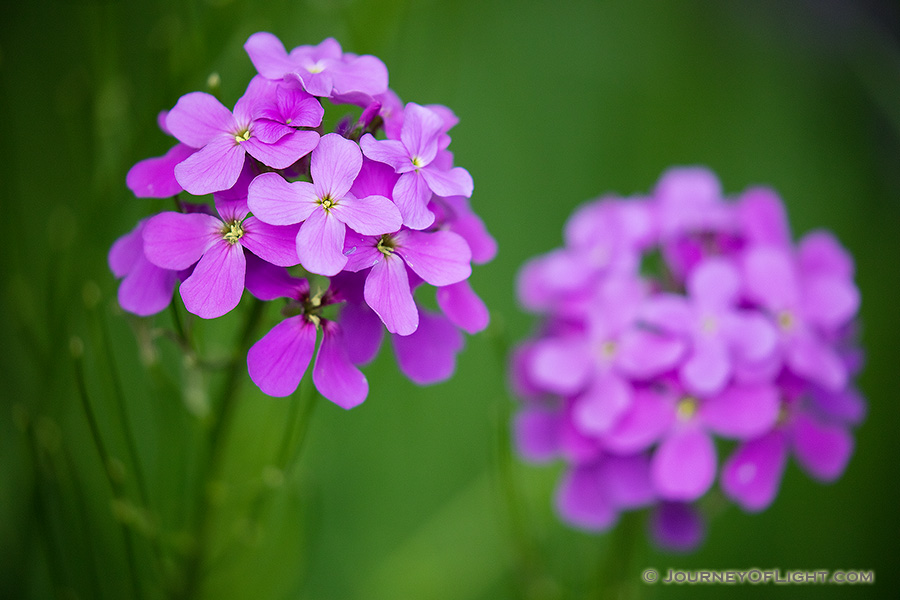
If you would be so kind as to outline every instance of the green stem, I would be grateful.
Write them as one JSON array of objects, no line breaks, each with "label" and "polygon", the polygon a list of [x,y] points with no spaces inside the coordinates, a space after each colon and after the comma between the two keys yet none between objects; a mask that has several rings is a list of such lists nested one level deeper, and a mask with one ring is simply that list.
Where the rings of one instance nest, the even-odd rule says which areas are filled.
[{"label": "green stem", "polygon": [[203,580],[203,570],[205,558],[205,551],[211,535],[212,521],[212,486],[220,478],[228,429],[232,420],[245,368],[246,354],[264,313],[264,302],[254,298],[252,308],[247,314],[243,329],[238,341],[238,349],[231,362],[227,371],[221,398],[216,407],[212,409],[213,421],[209,432],[207,456],[200,476],[201,485],[195,510],[195,524],[192,550],[186,561],[184,586],[175,592],[175,597],[193,600],[200,597]]},{"label": "green stem", "polygon": [[622,514],[619,522],[609,534],[609,541],[597,575],[597,592],[590,598],[613,598],[621,600],[637,600],[642,594],[642,584],[637,571],[637,563],[640,553],[641,546],[640,542],[644,537],[643,525],[645,517],[644,511],[631,511]]},{"label": "green stem", "polygon": [[[91,404],[85,381],[83,360],[80,346],[83,342],[73,340],[73,353],[77,388],[95,446],[98,450],[105,475],[111,487],[115,500],[122,500],[126,497],[124,487],[118,477],[113,475],[113,465],[115,464],[104,443]],[[125,523],[120,522],[126,550],[126,558],[129,568],[134,595],[138,599],[143,598],[143,593],[138,572],[132,533]]]}]

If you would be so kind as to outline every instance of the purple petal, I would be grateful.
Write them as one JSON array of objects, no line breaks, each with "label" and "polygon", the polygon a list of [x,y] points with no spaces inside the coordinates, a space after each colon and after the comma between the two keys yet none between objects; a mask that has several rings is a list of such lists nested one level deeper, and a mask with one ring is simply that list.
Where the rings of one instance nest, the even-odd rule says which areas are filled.
[{"label": "purple petal", "polygon": [[280,40],[272,34],[267,32],[258,32],[250,36],[244,47],[252,63],[260,75],[273,80],[281,80],[286,72],[293,70],[294,66]]},{"label": "purple petal", "polygon": [[131,231],[117,239],[113,244],[108,254],[108,265],[112,273],[118,278],[123,277],[129,273],[136,264],[138,260],[144,258],[143,243],[143,230],[147,220],[141,220]]},{"label": "purple petal", "polygon": [[428,385],[449,379],[455,370],[457,353],[463,348],[464,338],[455,327],[443,316],[420,311],[417,329],[410,335],[394,335],[392,339],[398,365],[401,371],[412,381],[420,385]]},{"label": "purple petal", "polygon": [[722,333],[735,353],[735,358],[739,361],[754,363],[765,360],[770,357],[777,348],[778,338],[777,331],[771,321],[765,316],[756,311],[746,310],[732,312],[728,318],[722,319]]},{"label": "purple petal", "polygon": [[852,437],[843,426],[819,423],[803,414],[796,416],[792,429],[792,440],[795,457],[800,464],[810,475],[822,481],[829,482],[836,480],[843,472],[852,454],[854,445]]},{"label": "purple petal", "polygon": [[376,238],[371,236],[363,236],[348,228],[345,235],[344,250],[344,255],[348,257],[348,261],[344,268],[346,272],[357,272],[371,267],[383,260],[384,256],[378,248],[380,237]]},{"label": "purple petal", "polygon": [[378,315],[367,305],[354,302],[347,302],[340,313],[340,317],[349,359],[355,364],[367,364],[375,358],[380,348],[383,338],[384,329]]},{"label": "purple petal", "polygon": [[564,248],[560,248],[530,259],[521,267],[516,282],[517,296],[526,309],[533,311],[540,311],[551,307],[562,298],[575,294],[588,287],[593,280],[594,273],[587,269],[576,253]]},{"label": "purple petal", "polygon": [[419,171],[433,193],[443,197],[456,196],[471,197],[474,187],[472,178],[468,171],[460,167],[456,167],[448,171],[442,171],[436,168],[423,168]]},{"label": "purple petal", "polygon": [[604,448],[616,454],[625,455],[641,452],[649,447],[654,443],[669,429],[673,422],[674,413],[669,402],[659,394],[651,390],[637,390],[634,394],[630,408],[622,416],[617,422],[602,438]]},{"label": "purple petal", "polygon": [[335,275],[341,271],[348,260],[343,253],[345,229],[345,225],[322,208],[313,212],[302,225],[297,240],[297,251],[301,263],[306,270],[320,275],[329,276]]},{"label": "purple petal", "polygon": [[721,436],[742,439],[750,439],[764,434],[775,426],[781,406],[778,389],[769,385],[759,385],[757,386],[731,386],[717,396],[704,400],[699,407],[699,417],[708,428]]},{"label": "purple petal", "polygon": [[688,333],[694,327],[695,314],[690,303],[684,297],[672,294],[661,293],[645,299],[639,311],[641,320],[663,331],[678,333]]},{"label": "purple petal", "polygon": [[394,187],[399,177],[390,166],[370,159],[366,157],[363,161],[363,165],[352,186],[351,192],[355,197],[360,198],[373,195],[382,196],[390,198]]},{"label": "purple petal", "polygon": [[201,148],[209,143],[214,139],[230,132],[237,127],[232,113],[213,96],[203,92],[191,92],[181,97],[173,108],[169,111],[166,117],[166,126],[173,136],[183,143],[194,148]]},{"label": "purple petal", "polygon": [[352,92],[361,92],[369,96],[373,96],[385,92],[388,86],[388,70],[382,61],[376,57],[369,55],[362,55],[343,62],[333,68],[334,90],[334,95],[343,95]]},{"label": "purple petal", "polygon": [[269,143],[264,142],[260,137],[253,136],[248,140],[241,142],[241,147],[249,154],[267,166],[279,169],[287,168],[314,150],[319,142],[319,134],[314,131],[301,130],[288,133],[276,141]]},{"label": "purple petal", "polygon": [[740,224],[745,236],[751,244],[771,245],[784,248],[791,247],[791,236],[786,213],[783,203],[777,193],[767,188],[751,188],[744,192],[741,196],[737,206]]},{"label": "purple petal", "polygon": [[535,463],[546,463],[556,458],[559,453],[561,419],[558,412],[537,408],[526,408],[515,414],[513,422],[513,433],[516,447],[524,460]]},{"label": "purple petal", "polygon": [[387,256],[373,266],[366,280],[364,294],[366,302],[379,316],[389,332],[401,335],[409,335],[415,331],[419,323],[418,311],[412,295],[404,262],[396,256]]},{"label": "purple petal", "polygon": [[186,309],[190,312],[206,319],[216,318],[229,312],[237,306],[243,293],[246,264],[243,247],[238,243],[230,244],[224,240],[220,240],[205,252],[189,277],[181,284],[180,291]]},{"label": "purple petal", "polygon": [[[245,287],[252,295],[261,300],[272,300],[278,298],[290,298],[297,299],[309,292],[309,285],[306,280],[293,277],[289,274],[286,268],[276,266],[251,254],[245,255],[247,266],[245,281]],[[295,252],[295,243],[292,239],[292,246]]]},{"label": "purple petal", "polygon": [[837,392],[816,391],[812,396],[815,408],[831,419],[835,419],[849,425],[858,425],[864,420],[866,412],[866,405],[864,399],[858,390],[851,387]]},{"label": "purple petal", "polygon": [[297,254],[297,237],[299,230],[299,225],[287,226],[270,225],[252,216],[245,219],[242,224],[244,235],[240,241],[245,248],[260,258],[277,266],[288,267],[299,264],[299,258]]},{"label": "purple petal", "polygon": [[381,235],[399,230],[402,224],[402,218],[399,211],[393,202],[382,196],[374,195],[359,199],[352,196],[345,196],[336,205],[331,208],[333,215],[357,232],[364,235]]},{"label": "purple petal", "polygon": [[450,230],[458,234],[465,239],[471,250],[473,263],[484,264],[493,260],[497,253],[497,242],[487,230],[483,221],[476,215],[471,213],[462,215],[450,222]]},{"label": "purple petal", "polygon": [[471,274],[471,254],[467,244],[460,236],[449,231],[437,231],[428,233],[416,231],[404,231],[395,236],[397,243],[396,251],[413,271],[428,283],[435,286],[445,286],[467,279]]},{"label": "purple petal", "polygon": [[656,498],[650,475],[650,464],[646,455],[634,455],[625,457],[609,457],[603,461],[601,468],[605,478],[609,497],[616,507],[626,509],[634,509],[649,505]]},{"label": "purple petal", "polygon": [[305,221],[319,206],[316,200],[315,190],[309,182],[297,182],[289,183],[280,175],[276,173],[265,173],[256,177],[250,184],[248,194],[248,205],[250,210],[261,220],[272,225],[290,225]]},{"label": "purple petal", "polygon": [[832,347],[823,339],[809,332],[796,334],[789,342],[786,359],[789,367],[797,374],[807,378],[827,390],[838,391],[846,386],[848,375],[846,366]]},{"label": "purple petal", "polygon": [[392,197],[403,218],[403,224],[412,229],[420,230],[429,227],[434,221],[434,214],[426,207],[433,194],[419,171],[402,174],[393,190]]},{"label": "purple petal", "polygon": [[753,300],[766,307],[776,311],[788,309],[797,306],[800,298],[797,276],[793,262],[787,252],[773,247],[759,246],[749,249],[744,257],[743,268],[744,282],[748,296]]},{"label": "purple petal", "polygon": [[852,280],[854,273],[854,265],[852,256],[841,245],[831,232],[825,231],[815,231],[807,234],[799,241],[797,252],[801,272],[808,275],[827,275],[846,280]]},{"label": "purple petal", "polygon": [[136,197],[143,198],[163,198],[176,195],[182,191],[182,187],[175,178],[174,171],[175,166],[183,161],[196,151],[193,147],[180,143],[172,147],[164,156],[145,159],[135,164],[129,171],[126,177],[126,184]]},{"label": "purple petal", "polygon": [[360,370],[349,360],[340,327],[335,323],[326,321],[323,325],[323,338],[317,355],[313,370],[313,380],[317,389],[324,397],[345,409],[350,409],[360,404],[365,400],[368,393],[368,382]]},{"label": "purple petal", "polygon": [[233,137],[225,135],[214,138],[200,150],[194,153],[182,162],[175,166],[174,171],[176,179],[185,190],[194,195],[204,195],[210,193],[229,189],[236,183],[244,165],[245,155],[243,148],[234,141]]},{"label": "purple petal", "polygon": [[720,392],[728,382],[732,372],[731,363],[727,349],[722,340],[718,338],[709,338],[696,341],[692,353],[679,369],[680,379],[689,393],[701,396],[708,396]]},{"label": "purple petal", "polygon": [[471,334],[477,333],[485,329],[489,323],[489,313],[487,307],[481,299],[472,289],[467,279],[457,283],[437,288],[436,295],[437,304],[453,324]]},{"label": "purple petal", "polygon": [[400,141],[396,140],[378,140],[370,133],[363,136],[359,142],[362,151],[368,159],[386,164],[393,168],[396,173],[402,173],[411,171],[415,168],[411,161],[410,154]]},{"label": "purple petal", "polygon": [[732,306],[736,301],[740,291],[741,281],[737,270],[730,261],[720,257],[715,257],[704,260],[690,273],[686,285],[688,293],[696,305],[711,309],[721,309]]},{"label": "purple petal", "polygon": [[556,506],[563,520],[577,528],[592,531],[602,531],[611,527],[617,521],[618,513],[612,502],[603,472],[598,464],[575,467],[566,473],[560,483],[556,493]]},{"label": "purple petal", "polygon": [[144,252],[148,260],[160,267],[173,270],[185,269],[196,263],[207,250],[220,239],[222,223],[218,218],[201,213],[187,214],[171,212],[164,212],[149,218],[143,230]]},{"label": "purple petal", "polygon": [[322,137],[312,155],[310,169],[317,196],[323,199],[327,197],[336,200],[342,199],[349,191],[362,166],[362,154],[357,144],[335,133],[331,133]]},{"label": "purple petal", "polygon": [[726,495],[748,512],[762,511],[770,505],[777,494],[787,461],[787,438],[781,430],[775,430],[764,436],[742,444],[725,462],[721,478],[721,486]]},{"label": "purple petal", "polygon": [[124,278],[119,287],[117,296],[120,306],[125,310],[139,316],[147,316],[158,313],[166,308],[171,301],[177,275],[176,271],[161,268],[151,264],[141,253],[130,271]]},{"label": "purple petal", "polygon": [[403,113],[404,119],[401,131],[401,140],[411,159],[419,166],[426,166],[434,160],[438,149],[437,140],[443,128],[443,124],[439,116],[433,111],[410,101],[406,106]]},{"label": "purple petal", "polygon": [[856,286],[849,280],[828,275],[820,275],[808,279],[804,288],[803,304],[804,308],[804,315],[809,321],[818,325],[826,330],[833,331],[846,324],[856,313],[860,304],[860,295]]},{"label": "purple petal", "polygon": [[690,502],[703,496],[713,483],[716,469],[716,452],[712,439],[703,430],[693,427],[686,427],[669,435],[658,447],[652,459],[651,472],[655,487],[661,497],[670,500]]},{"label": "purple petal", "polygon": [[530,374],[533,382],[548,391],[563,394],[570,394],[580,391],[589,381],[593,368],[593,364],[586,342],[579,337],[570,336],[563,338],[548,338],[538,341],[534,346],[530,355]]},{"label": "purple petal", "polygon": [[601,435],[611,429],[631,406],[633,395],[632,387],[627,381],[612,373],[603,373],[596,376],[589,387],[579,398],[574,406],[573,419],[577,427],[587,434],[592,435]]},{"label": "purple petal", "polygon": [[316,335],[316,327],[305,320],[301,314],[284,320],[272,329],[250,348],[247,357],[248,371],[253,382],[267,395],[279,397],[289,396],[296,390],[309,363],[315,347]]},{"label": "purple petal", "polygon": [[646,331],[640,329],[632,328],[623,333],[620,337],[616,348],[615,363],[616,368],[635,379],[645,379],[654,377],[674,367],[683,355],[687,346],[679,339]]},{"label": "purple petal", "polygon": [[699,546],[705,537],[705,525],[699,513],[689,505],[670,502],[662,502],[652,514],[650,522],[651,537],[658,546],[665,551],[672,552],[691,552]]}]

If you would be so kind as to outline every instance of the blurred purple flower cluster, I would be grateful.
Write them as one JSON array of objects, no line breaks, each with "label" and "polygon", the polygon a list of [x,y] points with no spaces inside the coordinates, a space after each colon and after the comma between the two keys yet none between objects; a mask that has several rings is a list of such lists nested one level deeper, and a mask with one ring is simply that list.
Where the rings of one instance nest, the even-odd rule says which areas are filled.
[{"label": "blurred purple flower cluster", "polygon": [[861,422],[866,408],[852,381],[863,362],[855,341],[855,321],[860,301],[851,257],[828,231],[812,232],[793,244],[783,203],[771,189],[753,187],[732,200],[724,198],[717,176],[703,168],[676,168],[665,173],[649,196],[636,198],[605,197],[583,205],[569,218],[564,231],[565,246],[528,261],[518,276],[518,296],[526,309],[543,316],[538,334],[516,347],[511,366],[512,385],[522,402],[513,424],[516,442],[522,457],[532,462],[565,461],[566,469],[556,493],[556,507],[563,520],[584,530],[603,531],[615,525],[620,512],[653,506],[650,529],[658,545],[671,550],[690,550],[702,541],[705,524],[697,504],[717,484],[725,496],[747,511],[762,511],[775,499],[789,453],[810,476],[827,483],[841,476],[853,450],[852,427]]},{"label": "blurred purple flower cluster", "polygon": [[[472,264],[491,261],[497,245],[469,204],[474,182],[466,169],[453,166],[449,132],[458,120],[447,107],[404,104],[388,86],[388,70],[379,58],[345,53],[334,39],[288,51],[273,34],[262,32],[251,35],[244,47],[258,72],[231,111],[208,92],[189,92],[158,119],[161,129],[178,141],[166,155],[141,161],[128,172],[127,185],[138,198],[176,198],[179,210],[147,217],[111,247],[109,267],[121,281],[118,298],[123,309],[145,317],[168,307],[177,282],[186,310],[208,320],[227,314],[239,304],[245,290],[262,300],[286,299],[284,319],[248,351],[248,370],[253,381],[268,395],[287,396],[296,389],[314,354],[313,381],[324,397],[348,409],[366,398],[369,386],[358,366],[371,361],[379,351],[385,327],[392,335],[400,369],[412,380],[424,385],[449,378],[464,340],[460,330],[473,333],[488,326],[488,310],[468,284]],[[425,283],[435,287],[439,312],[423,310],[414,298],[414,290]],[[201,199],[180,200],[182,192],[195,196],[212,194],[213,206]],[[326,119],[326,111],[342,111],[340,119]],[[323,123],[335,122],[333,131],[325,132]]]}]

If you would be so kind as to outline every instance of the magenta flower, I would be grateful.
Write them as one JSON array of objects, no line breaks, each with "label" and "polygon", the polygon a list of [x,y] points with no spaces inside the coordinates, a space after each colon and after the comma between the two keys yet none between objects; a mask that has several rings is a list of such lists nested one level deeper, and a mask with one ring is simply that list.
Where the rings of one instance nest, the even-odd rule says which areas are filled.
[{"label": "magenta flower", "polygon": [[[166,118],[166,126],[179,141],[199,150],[177,165],[174,171],[178,183],[191,194],[198,195],[229,189],[236,183],[248,154],[268,166],[278,169],[287,168],[315,148],[320,136],[314,131],[295,129],[295,127],[314,127],[320,124],[322,114],[304,103],[299,90],[282,90],[277,97],[280,86],[258,76],[252,80],[245,94],[236,102],[233,114],[213,96],[203,92],[192,92],[181,97]],[[273,118],[272,104],[280,108],[278,115],[286,120],[291,117],[290,127],[274,127],[272,123],[286,125]]]},{"label": "magenta flower", "polygon": [[[182,162],[197,150],[183,143],[179,143],[174,146],[163,156],[145,159],[135,164],[126,175],[126,185],[138,198],[164,198],[177,195],[183,189],[176,179],[174,172],[175,166]],[[167,112],[161,112],[157,120],[161,130],[166,134],[170,134],[165,124]]]},{"label": "magenta flower", "polygon": [[369,133],[360,138],[360,145],[367,158],[390,165],[400,176],[393,190],[393,200],[397,205],[403,218],[403,224],[412,229],[425,229],[434,222],[434,215],[427,207],[433,193],[442,197],[457,196],[471,197],[473,190],[472,178],[465,169],[458,167],[447,170],[440,169],[435,162],[439,149],[440,136],[444,130],[444,123],[437,113],[415,103],[408,103],[404,111],[400,140],[377,140]]},{"label": "magenta flower", "polygon": [[247,355],[248,372],[255,384],[267,395],[279,397],[288,396],[296,390],[315,352],[317,332],[321,328],[322,338],[313,367],[313,383],[324,397],[345,409],[350,409],[364,401],[368,393],[368,383],[361,371],[350,361],[342,329],[336,322],[323,318],[322,311],[328,306],[341,301],[340,292],[330,288],[322,293],[312,295],[307,280],[290,277],[283,269],[274,269],[264,264],[257,266],[249,272],[247,286],[259,299],[270,300],[282,297],[290,299],[283,312],[288,316],[251,347]]},{"label": "magenta flower", "polygon": [[316,46],[299,46],[287,53],[283,44],[276,36],[267,32],[259,32],[250,36],[244,47],[258,73],[268,79],[278,81],[285,79],[298,81],[305,91],[314,96],[330,98],[337,103],[350,102],[366,106],[368,99],[386,91],[388,84],[388,70],[380,59],[369,55],[358,56],[343,52],[339,43],[332,38],[328,38]]},{"label": "magenta flower", "polygon": [[748,297],[763,307],[777,324],[785,363],[792,371],[829,390],[838,391],[847,385],[848,373],[836,350],[826,342],[828,336],[835,333],[852,319],[859,307],[859,293],[852,281],[852,272],[845,269],[846,261],[834,243],[818,241],[823,238],[813,238],[814,242],[808,246],[801,243],[798,261],[787,250],[772,246],[755,246],[746,252],[743,263],[745,287]]},{"label": "magenta flower", "polygon": [[419,313],[413,298],[407,267],[425,282],[438,287],[454,284],[467,279],[471,273],[471,254],[467,244],[460,236],[449,231],[424,232],[403,229],[394,233],[375,237],[348,235],[345,243],[347,259],[346,270],[355,272],[370,268],[365,282],[364,295],[366,302],[378,315],[389,331],[401,335],[411,335],[419,326]]},{"label": "magenta flower", "polygon": [[245,200],[226,200],[216,197],[216,206],[219,216],[165,212],[150,218],[143,231],[144,251],[149,261],[159,267],[172,270],[181,270],[196,264],[192,273],[181,285],[180,292],[187,310],[203,318],[214,318],[230,312],[240,301],[244,287],[246,264],[244,249],[267,261],[280,266],[292,266],[298,263],[295,240],[297,227],[280,227],[267,224],[249,215]]},{"label": "magenta flower", "polygon": [[378,235],[400,229],[400,215],[393,203],[383,196],[373,195],[358,199],[350,193],[350,189],[362,166],[362,155],[357,144],[336,134],[325,135],[312,154],[310,171],[314,183],[300,181],[289,183],[275,173],[259,175],[250,185],[248,201],[250,208],[262,221],[274,225],[288,225],[302,223],[296,241],[296,249],[303,267],[311,272],[326,276],[337,275],[348,262],[343,252],[346,227],[365,235]]},{"label": "magenta flower", "polygon": [[123,278],[118,290],[118,300],[121,307],[125,310],[140,316],[147,316],[160,312],[169,305],[178,275],[177,271],[158,267],[145,258],[142,235],[147,219],[140,221],[132,231],[116,240],[109,252],[108,261],[110,269],[116,277]]},{"label": "magenta flower", "polygon": [[731,262],[721,258],[704,259],[691,271],[686,282],[688,297],[672,294],[660,294],[648,301],[642,311],[643,319],[659,329],[684,336],[691,342],[689,355],[679,368],[680,380],[690,394],[711,395],[721,392],[732,378],[735,362],[759,363],[765,360],[775,351],[777,338],[775,330],[767,318],[756,311],[737,308],[741,289],[741,280],[738,272]]},{"label": "magenta flower", "polygon": [[[651,195],[630,200],[608,197],[582,205],[566,223],[563,246],[527,261],[516,280],[523,307],[544,317],[537,335],[517,346],[509,367],[511,386],[524,403],[513,419],[514,440],[523,459],[534,462],[562,461],[567,466],[555,498],[559,518],[580,529],[600,532],[612,526],[622,511],[654,503],[649,534],[666,551],[692,551],[704,538],[703,498],[718,478],[725,495],[747,511],[761,511],[775,499],[789,453],[817,480],[832,481],[842,474],[854,449],[851,428],[862,420],[864,403],[849,381],[863,361],[854,344],[854,320],[859,304],[852,258],[829,233],[816,232],[793,244],[782,200],[769,188],[751,188],[732,201],[724,198],[716,175],[703,168],[679,168],[665,172]],[[720,468],[717,439],[737,440],[737,448]],[[621,490],[631,490],[631,503],[620,499]],[[611,464],[633,465],[613,470]]]}]

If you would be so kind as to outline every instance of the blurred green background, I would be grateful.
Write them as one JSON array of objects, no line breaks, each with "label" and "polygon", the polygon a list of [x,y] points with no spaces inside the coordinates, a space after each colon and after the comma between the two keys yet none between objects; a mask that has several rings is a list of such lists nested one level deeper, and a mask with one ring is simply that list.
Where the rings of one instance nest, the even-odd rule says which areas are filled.
[{"label": "blurred green background", "polygon": [[[783,194],[796,236],[816,227],[831,228],[856,257],[867,363],[859,382],[871,406],[846,475],[834,485],[815,484],[791,464],[775,505],[755,516],[725,505],[712,523],[702,550],[684,557],[658,553],[640,537],[631,566],[614,568],[627,593],[658,597],[845,597],[896,597],[900,548],[898,465],[898,261],[900,249],[900,12],[893,1],[673,2],[303,1],[190,0],[145,2],[35,0],[7,5],[0,40],[3,226],[0,392],[0,598],[160,598],[183,582],[198,524],[203,522],[203,555],[190,573],[199,584],[187,596],[200,598],[431,599],[594,598],[612,537],[572,532],[555,519],[550,500],[560,467],[531,467],[509,459],[505,427],[511,410],[501,356],[505,346],[529,335],[535,322],[518,310],[513,293],[515,271],[525,259],[561,244],[561,225],[575,205],[605,192],[646,193],[669,165],[705,164],[718,173],[728,193],[767,183]],[[155,115],[218,72],[223,102],[231,107],[254,71],[241,46],[250,33],[271,30],[290,48],[335,36],[347,51],[376,54],[388,65],[391,87],[406,101],[446,104],[460,117],[450,148],[477,183],[472,203],[500,244],[497,260],[475,270],[471,281],[493,312],[490,332],[469,338],[451,382],[420,389],[399,374],[388,346],[367,370],[371,391],[366,403],[348,413],[320,399],[306,415],[308,396],[267,399],[242,372],[236,383],[187,360],[161,331],[172,326],[169,312],[143,321],[120,312],[105,257],[110,244],[144,216],[170,208],[170,201],[134,199],[125,186],[125,173],[137,160],[162,154],[172,142],[157,129]],[[874,569],[876,586],[648,587],[638,581],[642,568]],[[225,388],[237,391],[217,481],[198,510],[205,442],[217,418],[203,413]],[[251,302],[216,322],[193,323],[201,357],[225,361]],[[89,401],[112,468],[105,474],[82,403]],[[305,425],[309,424],[300,460],[292,461]],[[280,472],[278,456],[288,456],[289,469]]]}]

